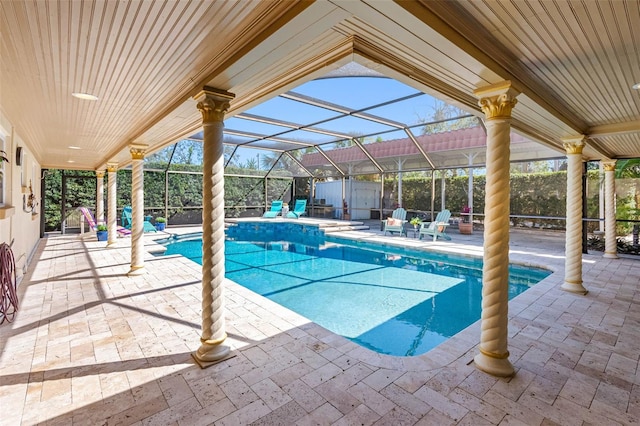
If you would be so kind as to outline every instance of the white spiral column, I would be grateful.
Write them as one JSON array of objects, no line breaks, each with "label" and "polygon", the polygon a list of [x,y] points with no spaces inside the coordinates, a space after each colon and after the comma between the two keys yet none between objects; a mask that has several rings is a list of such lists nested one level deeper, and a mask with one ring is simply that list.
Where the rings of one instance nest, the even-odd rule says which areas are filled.
[{"label": "white spiral column", "polygon": [[564,290],[577,293],[586,294],[587,290],[583,287],[582,274],[582,251],[583,247],[582,222],[583,197],[582,184],[582,151],[585,145],[584,135],[576,138],[564,139],[563,145],[567,153],[567,188],[566,211],[565,276],[564,283],[560,286]]},{"label": "white spiral column", "polygon": [[96,202],[96,224],[105,224],[104,209],[104,170],[95,170],[97,182],[96,189],[97,187]]},{"label": "white spiral column", "polygon": [[224,251],[225,244],[224,221],[224,168],[223,145],[223,124],[224,116],[230,105],[230,101],[236,95],[206,87],[194,99],[198,101],[197,108],[202,112],[203,122],[203,209],[202,292],[202,331],[200,346],[193,355],[200,366],[204,368],[229,356],[230,349],[224,342],[227,336],[225,327],[224,296],[223,292],[225,271],[224,264],[225,260]]},{"label": "white spiral column", "polygon": [[[604,178],[605,174],[604,170],[604,166],[602,161],[600,161],[599,166],[599,177],[600,181],[599,190],[599,214],[598,218],[603,219],[605,218],[605,199]],[[603,220],[599,220],[598,227],[599,231],[603,233],[605,232],[605,224]]]},{"label": "white spiral column", "polygon": [[144,228],[143,224],[144,216],[144,191],[143,162],[145,153],[146,145],[130,145],[130,151],[132,158],[132,211],[131,244],[131,266],[128,275],[140,275],[144,273],[144,236],[143,232]]},{"label": "white spiral column", "polygon": [[486,117],[487,144],[484,243],[481,331],[479,353],[473,358],[477,368],[492,375],[507,377],[513,375],[514,369],[509,360],[508,341],[509,248],[510,172],[510,132],[511,112],[517,101],[518,92],[511,88],[511,82],[507,81],[478,90],[473,93],[479,98],[479,103]]},{"label": "white spiral column", "polygon": [[605,201],[605,251],[603,257],[616,259],[618,258],[617,251],[616,224],[615,188],[615,171],[616,161],[603,162],[604,169],[605,183],[604,195]]},{"label": "white spiral column", "polygon": [[112,246],[116,244],[117,240],[117,163],[107,163],[108,187],[108,195],[107,199],[108,205],[108,215],[107,219],[108,235],[108,239],[107,246]]}]

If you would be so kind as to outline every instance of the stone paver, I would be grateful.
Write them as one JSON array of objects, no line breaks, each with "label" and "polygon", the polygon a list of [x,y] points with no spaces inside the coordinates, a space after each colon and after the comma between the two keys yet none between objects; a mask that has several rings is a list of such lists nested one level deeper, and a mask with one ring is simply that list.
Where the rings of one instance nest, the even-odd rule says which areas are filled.
[{"label": "stone paver", "polygon": [[[370,424],[375,425],[640,424],[640,293],[640,259],[605,259],[597,251],[583,256],[584,296],[561,291],[564,263],[564,234],[511,232],[511,262],[548,267],[555,273],[510,302],[509,349],[517,375],[507,379],[488,376],[472,366],[480,331],[477,323],[425,355],[406,359],[375,354],[310,322],[304,318],[229,281],[225,284],[228,342],[236,356],[206,369],[199,369],[190,355],[200,345],[200,266],[180,257],[156,257],[146,254],[146,274],[128,278],[130,248],[125,238],[114,248],[105,248],[105,244],[71,235],[43,238],[19,288],[20,310],[14,323],[0,325],[0,407],[12,407],[0,416],[0,425],[66,424],[287,425]],[[397,237],[385,237],[374,231],[343,231],[352,238],[481,256],[481,234],[459,235],[451,230],[452,242],[436,242]],[[152,236],[144,244],[150,251],[159,249]]]}]

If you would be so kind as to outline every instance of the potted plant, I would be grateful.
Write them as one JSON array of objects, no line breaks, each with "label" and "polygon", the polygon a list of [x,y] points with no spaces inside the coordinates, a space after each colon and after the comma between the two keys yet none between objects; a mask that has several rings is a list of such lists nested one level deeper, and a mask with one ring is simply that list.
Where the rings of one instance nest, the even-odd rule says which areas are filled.
[{"label": "potted plant", "polygon": [[411,218],[409,222],[412,226],[413,224],[414,232],[414,238],[417,234],[418,230],[418,228],[422,222],[420,218],[421,217],[416,216],[412,218]]},{"label": "potted plant", "polygon": [[469,206],[464,206],[461,211],[462,221],[458,223],[458,228],[460,233],[470,235],[473,231],[473,224],[471,218],[471,210]]},{"label": "potted plant", "polygon": [[99,224],[96,228],[96,234],[98,241],[107,241],[108,237],[108,228],[107,226],[103,224]]},{"label": "potted plant", "polygon": [[158,231],[164,231],[166,226],[166,222],[167,222],[166,218],[162,217],[159,217],[155,219],[155,226]]}]

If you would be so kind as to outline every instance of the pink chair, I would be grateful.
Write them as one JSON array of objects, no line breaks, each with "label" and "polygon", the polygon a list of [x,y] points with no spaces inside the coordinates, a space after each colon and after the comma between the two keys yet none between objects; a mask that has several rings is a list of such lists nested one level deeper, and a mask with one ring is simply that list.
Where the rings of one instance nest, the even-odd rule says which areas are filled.
[{"label": "pink chair", "polygon": [[[97,224],[91,212],[88,208],[84,207],[79,207],[78,209],[82,214],[87,222],[89,226],[91,233],[95,233],[97,228]],[[121,226],[117,226],[117,232],[119,237],[126,237],[131,235],[131,230],[125,228]],[[81,234],[84,234],[84,221],[81,221]]]}]

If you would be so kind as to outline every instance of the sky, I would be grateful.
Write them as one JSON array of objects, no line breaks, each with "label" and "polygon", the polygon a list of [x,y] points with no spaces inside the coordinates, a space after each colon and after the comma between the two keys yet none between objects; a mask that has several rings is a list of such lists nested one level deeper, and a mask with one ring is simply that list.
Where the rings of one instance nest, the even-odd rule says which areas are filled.
[{"label": "sky", "polygon": [[[432,117],[437,100],[430,96],[395,80],[383,77],[333,77],[317,79],[303,84],[291,90],[291,92],[314,98],[356,111],[369,108],[376,105],[383,105],[365,112],[409,126],[418,124]],[[347,135],[365,135],[381,132],[396,131],[388,137],[397,139],[399,132],[394,127],[352,116],[340,117],[343,113],[303,103],[280,96],[277,96],[244,112],[246,114],[266,117],[299,125],[318,123],[315,127]],[[230,132],[235,131],[249,132],[259,135],[270,135],[286,132],[282,137],[287,139],[302,140],[316,144],[321,144],[336,140],[336,136],[319,134],[302,130],[292,131],[288,127],[269,124],[233,117],[225,119],[225,130]],[[243,149],[238,152],[241,163],[250,157],[255,157],[260,151]],[[245,142],[251,139],[240,136],[229,136],[240,142]],[[383,104],[405,97],[411,98],[385,105]],[[290,150],[294,145],[282,146]]]}]

